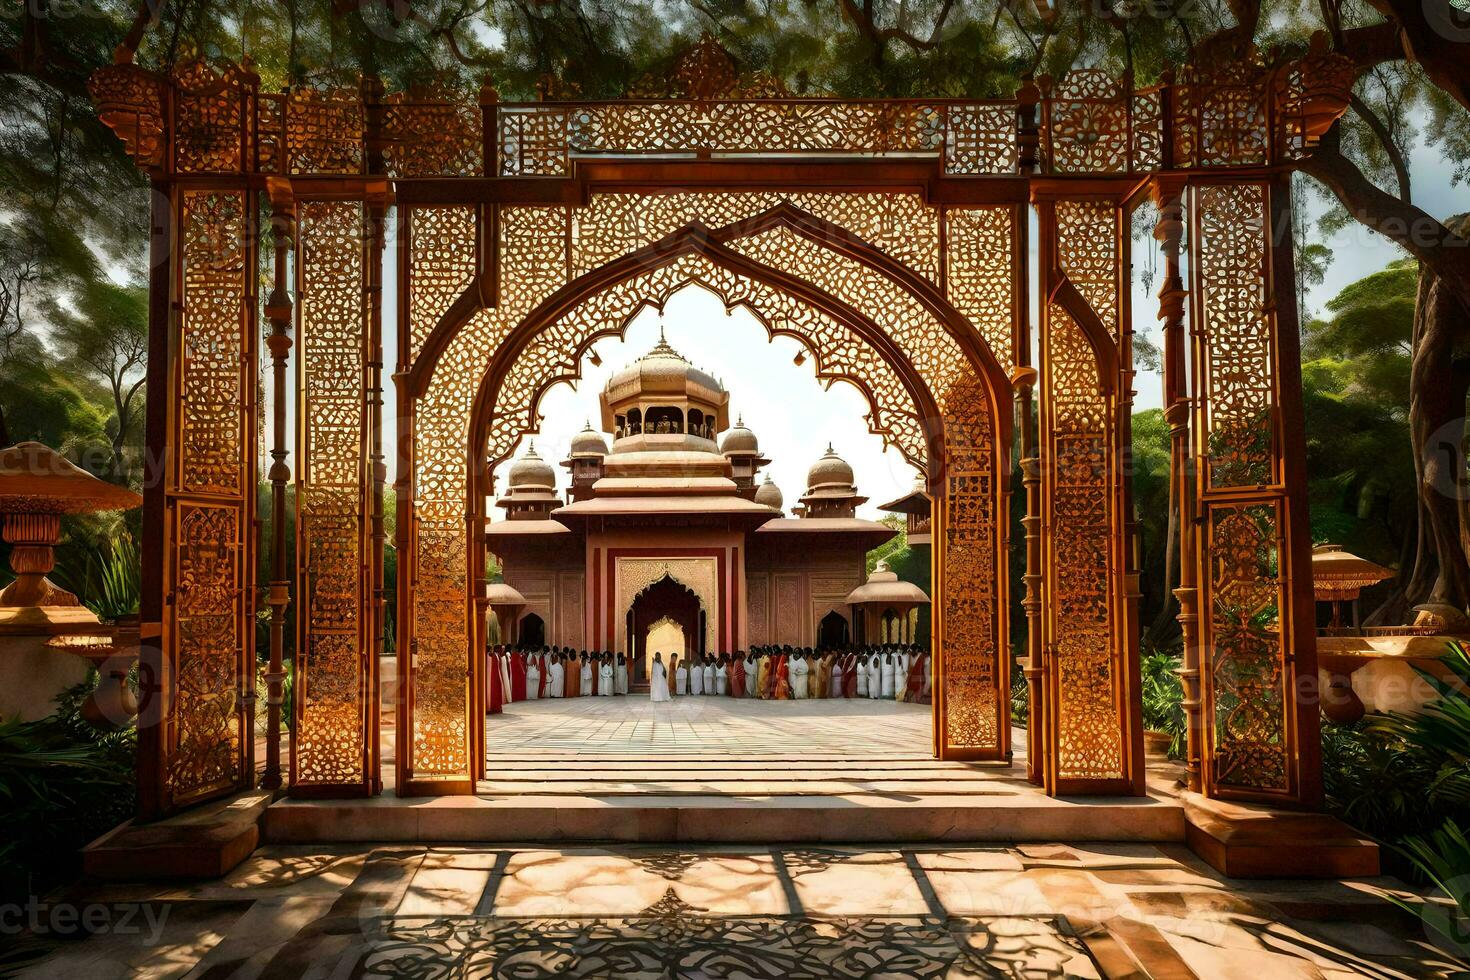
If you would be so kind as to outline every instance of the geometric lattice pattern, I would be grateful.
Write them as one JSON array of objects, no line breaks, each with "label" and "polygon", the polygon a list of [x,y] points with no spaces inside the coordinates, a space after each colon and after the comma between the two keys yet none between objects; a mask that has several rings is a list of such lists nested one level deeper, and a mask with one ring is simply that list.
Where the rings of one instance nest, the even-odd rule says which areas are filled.
[{"label": "geometric lattice pattern", "polygon": [[297,262],[300,291],[298,306],[299,437],[296,474],[298,593],[301,603],[294,681],[293,787],[361,785],[366,777],[367,701],[363,696],[370,670],[370,578],[367,561],[369,496],[367,369],[369,335],[365,292],[364,205],[359,202],[306,201],[300,204]]},{"label": "geometric lattice pattern", "polygon": [[1266,308],[1266,270],[1269,244],[1266,187],[1261,183],[1201,185],[1191,189],[1194,246],[1191,262],[1198,328],[1195,362],[1199,400],[1197,411],[1199,465],[1206,476],[1201,505],[1205,548],[1200,578],[1202,672],[1211,780],[1218,787],[1255,793],[1289,795],[1294,789],[1290,763],[1295,731],[1287,645],[1282,626],[1284,594],[1279,572],[1286,550],[1280,463],[1274,323]]},{"label": "geometric lattice pattern", "polygon": [[179,196],[182,235],[182,314],[173,346],[178,353],[170,394],[178,407],[172,444],[178,449],[169,481],[166,558],[168,562],[165,642],[172,664],[171,702],[165,706],[163,809],[172,809],[248,785],[247,696],[253,689],[252,567],[245,544],[250,532],[255,494],[253,421],[254,356],[252,194],[235,191],[188,191]]}]

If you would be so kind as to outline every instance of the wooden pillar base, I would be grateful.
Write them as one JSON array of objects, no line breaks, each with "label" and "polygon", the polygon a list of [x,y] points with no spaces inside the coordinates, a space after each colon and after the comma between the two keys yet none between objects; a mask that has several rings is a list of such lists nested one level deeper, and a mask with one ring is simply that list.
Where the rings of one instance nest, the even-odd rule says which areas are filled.
[{"label": "wooden pillar base", "polygon": [[1325,814],[1281,810],[1261,805],[1232,803],[1206,798],[1197,793],[1185,792],[1186,842],[1195,853],[1221,873],[1232,878],[1355,878],[1376,876],[1380,871],[1379,846],[1336,818]]}]

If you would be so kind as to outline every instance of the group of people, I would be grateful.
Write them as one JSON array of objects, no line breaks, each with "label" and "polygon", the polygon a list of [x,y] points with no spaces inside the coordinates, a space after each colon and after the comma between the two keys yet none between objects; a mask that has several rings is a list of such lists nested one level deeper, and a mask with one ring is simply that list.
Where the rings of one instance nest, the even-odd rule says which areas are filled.
[{"label": "group of people", "polygon": [[[671,656],[666,665],[660,652],[653,655],[649,685],[652,701],[668,701],[677,696],[720,696],[772,700],[863,698],[927,704],[932,701],[932,656],[919,646],[890,644],[849,648],[803,648],[764,646],[732,654]],[[630,658],[608,651],[576,651],[566,647],[494,647],[487,653],[487,714],[501,713],[505,704],[536,699],[628,695],[630,687]]]},{"label": "group of people", "polygon": [[546,698],[627,695],[629,691],[629,668],[626,656],[605,651],[574,651],[569,648],[544,646],[537,648],[495,646],[488,652],[487,713],[500,713],[507,703]]},{"label": "group of people", "polygon": [[655,654],[650,682],[652,700],[667,700],[674,696],[723,696],[777,700],[855,698],[883,699],[926,704],[932,700],[932,659],[927,652],[913,645],[886,645],[844,649],[761,647],[732,654],[694,656],[682,661],[674,655],[666,671],[660,654]]}]

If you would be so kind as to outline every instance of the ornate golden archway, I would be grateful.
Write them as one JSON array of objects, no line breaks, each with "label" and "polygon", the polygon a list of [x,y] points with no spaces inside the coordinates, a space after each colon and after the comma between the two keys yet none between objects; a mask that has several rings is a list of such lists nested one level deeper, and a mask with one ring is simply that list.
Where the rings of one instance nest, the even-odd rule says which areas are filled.
[{"label": "ornate golden archway", "polygon": [[[1141,791],[1132,516],[1124,465],[1133,382],[1126,221],[1139,200],[1155,198],[1164,253],[1165,392],[1181,521],[1190,781],[1210,795],[1314,805],[1320,798],[1316,707],[1298,700],[1295,685],[1314,676],[1288,173],[1343,108],[1352,66],[1319,54],[1272,69],[1246,62],[1207,72],[1183,67],[1163,86],[1134,90],[1098,72],[1081,72],[1001,101],[796,98],[774,78],[743,78],[706,44],[654,99],[516,104],[440,90],[263,92],[249,70],[191,62],[165,78],[123,63],[100,71],[91,84],[102,116],[155,181],[142,661],[141,812],[147,818],[248,785],[253,780],[255,495],[257,256],[262,193],[270,200],[274,287],[265,303],[276,420],[271,470],[271,657],[264,784],[309,796],[378,792],[377,667],[383,624],[382,268],[388,207],[396,208],[399,612],[398,793],[472,792],[481,719],[465,664],[479,623],[474,494],[510,438],[535,424],[539,365],[565,374],[598,328],[637,294],[685,280],[727,279],[770,319],[786,302],[824,367],[865,380],[877,430],[926,463],[934,498],[935,614],[943,675],[939,753],[1005,755],[1004,574],[1011,390],[1024,484],[1031,776],[1055,793]],[[299,610],[290,765],[279,760],[284,612],[294,595]],[[282,537],[290,471],[282,407],[294,350],[302,422],[296,444],[297,540]],[[1027,269],[1030,214],[1039,229],[1037,269]],[[1186,223],[1193,250],[1187,284],[1178,257]],[[1029,292],[1040,293],[1034,367]],[[288,582],[284,554],[294,547],[300,573]]]}]

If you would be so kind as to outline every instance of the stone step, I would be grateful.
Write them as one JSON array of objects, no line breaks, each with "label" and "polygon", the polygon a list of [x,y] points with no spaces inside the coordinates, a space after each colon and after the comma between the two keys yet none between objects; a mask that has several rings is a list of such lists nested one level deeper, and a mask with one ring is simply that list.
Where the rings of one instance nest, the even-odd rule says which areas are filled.
[{"label": "stone step", "polygon": [[1185,836],[1184,809],[1178,800],[1154,797],[1053,800],[1034,790],[1028,793],[804,795],[800,796],[672,795],[483,795],[410,799],[387,796],[352,800],[278,801],[266,813],[262,831],[267,841],[284,844],[358,841],[507,842],[786,843],[1096,841],[1180,842]]}]

